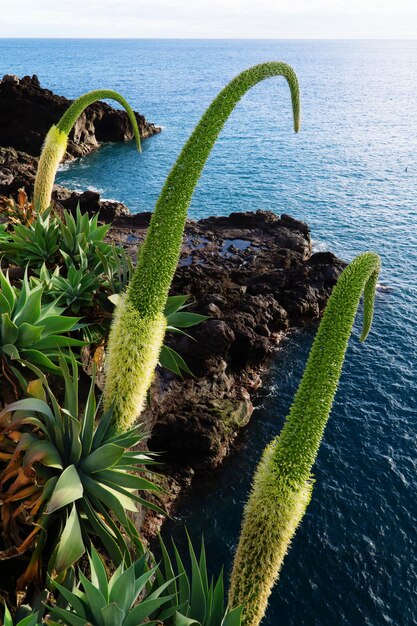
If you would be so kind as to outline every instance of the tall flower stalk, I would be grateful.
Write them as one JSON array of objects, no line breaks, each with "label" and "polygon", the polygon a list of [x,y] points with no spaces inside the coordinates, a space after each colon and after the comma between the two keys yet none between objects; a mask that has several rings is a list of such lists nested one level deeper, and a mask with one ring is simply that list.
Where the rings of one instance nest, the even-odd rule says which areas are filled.
[{"label": "tall flower stalk", "polygon": [[282,76],[287,80],[291,94],[295,131],[298,132],[300,125],[300,106],[298,80],[292,68],[285,63],[271,62],[255,66],[241,73],[228,84],[211,103],[188,140],[169,174],[155,207],[145,241],[140,251],[137,267],[124,298],[118,306],[109,339],[107,359],[107,375],[104,393],[105,408],[112,406],[118,427],[122,429],[130,426],[142,410],[158,359],[166,327],[166,321],[163,313],[168,293],[179,258],[188,207],[203,168],[220,132],[236,105],[249,89],[266,78]]},{"label": "tall flower stalk", "polygon": [[247,626],[257,626],[264,615],[271,590],[277,579],[292,538],[305,512],[311,497],[313,484],[311,472],[331,409],[360,298],[364,293],[364,311],[363,328],[360,341],[365,341],[372,324],[375,289],[380,267],[380,259],[375,253],[367,252],[356,257],[342,273],[331,295],[312,347],[303,376],[281,434],[268,445],[264,452],[255,474],[250,496],[245,508],[240,538],[234,562],[229,597],[230,606],[244,604],[242,625]]},{"label": "tall flower stalk", "polygon": [[56,125],[51,127],[46,137],[40,157],[34,187],[33,205],[38,213],[42,213],[50,206],[53,186],[58,167],[66,151],[70,131],[86,107],[101,99],[113,99],[124,107],[132,126],[138,150],[140,150],[140,137],[136,117],[130,106],[122,96],[113,90],[95,90],[85,94],[73,102]]}]

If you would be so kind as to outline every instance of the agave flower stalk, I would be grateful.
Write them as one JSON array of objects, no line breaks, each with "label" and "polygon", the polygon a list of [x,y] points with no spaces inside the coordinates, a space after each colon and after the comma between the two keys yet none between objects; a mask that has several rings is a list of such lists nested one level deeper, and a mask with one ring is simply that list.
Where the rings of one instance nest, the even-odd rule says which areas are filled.
[{"label": "agave flower stalk", "polygon": [[130,106],[122,96],[115,91],[102,89],[89,92],[80,97],[73,102],[58,122],[50,128],[45,140],[40,157],[34,187],[33,206],[38,213],[42,213],[50,206],[53,186],[58,167],[66,151],[70,131],[86,107],[102,99],[113,99],[124,107],[132,126],[138,150],[140,150],[140,137],[136,117]]},{"label": "agave flower stalk", "polygon": [[107,359],[107,377],[104,395],[105,408],[113,406],[116,423],[122,429],[130,426],[142,410],[158,359],[166,327],[164,309],[172,279],[179,260],[183,233],[188,209],[195,188],[208,157],[222,128],[238,102],[250,88],[267,78],[282,75],[288,82],[291,94],[295,131],[298,132],[300,125],[300,108],[298,80],[292,68],[285,63],[270,62],[255,66],[241,73],[228,84],[211,103],[185,145],[167,178],[156,205],[144,243],[141,247],[137,266],[125,296],[118,306],[109,339]]},{"label": "agave flower stalk", "polygon": [[374,253],[368,252],[357,256],[342,273],[329,300],[310,353],[304,373],[282,431],[266,448],[256,471],[250,496],[245,508],[240,538],[234,562],[229,597],[230,606],[244,603],[243,626],[257,626],[264,615],[271,589],[276,581],[292,538],[305,512],[311,497],[313,484],[311,472],[331,409],[341,372],[349,338],[362,292],[364,293],[364,315],[361,342],[366,339],[372,323],[375,289],[380,266],[379,256]]}]

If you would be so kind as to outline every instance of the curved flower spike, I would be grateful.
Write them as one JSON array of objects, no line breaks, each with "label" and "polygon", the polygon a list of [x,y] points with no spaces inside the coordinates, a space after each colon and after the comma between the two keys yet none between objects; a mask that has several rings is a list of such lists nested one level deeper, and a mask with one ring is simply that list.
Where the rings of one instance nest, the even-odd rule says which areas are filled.
[{"label": "curved flower spike", "polygon": [[127,428],[134,422],[142,409],[157,364],[166,326],[163,313],[168,293],[179,258],[188,207],[203,168],[221,130],[238,102],[249,89],[266,78],[283,75],[290,86],[295,132],[300,128],[300,112],[299,89],[296,75],[288,64],[277,62],[270,62],[255,66],[241,73],[228,84],[211,103],[188,140],[169,174],[156,204],[145,241],[141,248],[138,263],[125,297],[118,307],[110,335],[107,359],[107,374],[104,396],[104,407],[113,406],[117,428]]},{"label": "curved flower spike", "polygon": [[362,292],[364,293],[364,310],[363,329],[360,340],[366,340],[372,322],[375,291],[381,261],[376,253],[368,252],[357,256],[341,274],[329,300],[312,347],[303,376],[281,433],[266,448],[254,476],[251,493],[245,508],[240,538],[234,562],[229,597],[230,606],[244,604],[242,626],[257,626],[264,615],[271,590],[277,579],[292,538],[305,512],[311,497],[313,484],[311,472],[331,409],[338,384],[349,339]]},{"label": "curved flower spike", "polygon": [[51,205],[51,195],[56,174],[59,164],[63,157],[67,148],[68,136],[76,121],[88,106],[99,100],[106,99],[112,99],[120,103],[125,109],[133,128],[136,144],[139,152],[141,148],[139,131],[135,114],[125,99],[114,90],[96,90],[87,93],[75,100],[66,111],[57,124],[51,127],[45,139],[40,158],[35,181],[33,203],[38,213],[45,211]]}]

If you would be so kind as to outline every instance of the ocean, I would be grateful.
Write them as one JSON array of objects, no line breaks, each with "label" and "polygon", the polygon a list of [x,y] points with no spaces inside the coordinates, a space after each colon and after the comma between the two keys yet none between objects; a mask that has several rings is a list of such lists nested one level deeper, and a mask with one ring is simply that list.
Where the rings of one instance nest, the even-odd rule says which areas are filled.
[{"label": "ocean", "polygon": [[[417,446],[416,341],[417,221],[417,41],[131,40],[4,40],[0,41],[0,74],[37,74],[43,86],[71,98],[95,88],[118,89],[147,119],[163,127],[163,133],[143,142],[143,154],[136,153],[133,144],[104,146],[100,151],[60,169],[59,182],[75,189],[95,188],[105,197],[123,201],[134,211],[151,210],[166,175],[196,122],[217,92],[238,72],[261,61],[280,60],[292,64],[298,75],[302,94],[302,130],[297,136],[292,131],[289,93],[284,79],[271,79],[255,87],[236,108],[214,149],[191,203],[190,218],[261,209],[287,213],[310,224],[316,250],[331,250],[348,261],[364,250],[374,250],[382,256],[382,267],[373,328],[365,345],[359,344],[360,314],[350,343],[336,400],[314,471],[316,481],[312,502],[292,544],[263,623],[267,626],[417,625]],[[264,445],[280,430],[305,363],[314,331],[292,333],[280,346],[239,451],[212,475],[196,480],[196,486],[167,530],[182,544],[184,521],[196,542],[203,532],[212,572],[223,562],[229,571],[251,477]]]}]

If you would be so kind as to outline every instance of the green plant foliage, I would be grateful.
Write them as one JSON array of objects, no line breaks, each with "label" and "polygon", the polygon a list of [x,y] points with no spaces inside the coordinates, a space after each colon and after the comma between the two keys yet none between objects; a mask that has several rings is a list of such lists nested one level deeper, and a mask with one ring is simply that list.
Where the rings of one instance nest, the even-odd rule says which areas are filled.
[{"label": "green plant foliage", "polygon": [[60,608],[56,606],[49,607],[50,616],[71,626],[87,625],[92,626],[144,626],[149,623],[150,616],[172,601],[172,595],[166,593],[171,584],[172,580],[164,581],[149,593],[149,586],[157,568],[148,569],[145,555],[127,567],[122,562],[109,580],[104,563],[98,554],[93,548],[89,557],[91,575],[89,580],[80,569],[79,574],[80,585],[71,591],[56,581],[52,581],[52,585],[59,591],[66,602],[66,608]]},{"label": "green plant foliage", "polygon": [[81,267],[95,268],[100,264],[101,258],[97,255],[107,256],[111,251],[111,245],[103,241],[111,226],[106,224],[98,225],[98,213],[90,218],[87,213],[82,214],[78,204],[75,217],[68,211],[64,211],[64,217],[62,221],[60,219],[60,236],[59,243],[60,251],[65,260],[69,258],[74,265]]},{"label": "green plant foliage", "polygon": [[2,252],[6,259],[21,267],[39,268],[45,263],[53,263],[57,256],[59,251],[59,231],[57,220],[50,215],[50,211],[46,211],[43,215],[39,215],[35,221],[30,224],[25,225],[20,223],[15,223],[13,229],[2,242]]},{"label": "green plant foliage", "polygon": [[[21,619],[17,618],[19,621],[13,621],[12,617],[6,605],[5,604],[4,609],[3,626],[42,626],[42,619],[38,613],[38,612],[26,615]],[[47,622],[48,626],[59,626],[59,624],[53,621],[49,620]]]},{"label": "green plant foliage", "polygon": [[[164,312],[167,322],[167,332],[178,333],[193,338],[181,329],[194,327],[209,318],[206,316],[189,312],[185,310],[188,306],[186,303],[188,296],[172,296],[168,297]],[[185,373],[191,376],[193,375],[187,364],[178,352],[164,343],[162,346],[159,359],[159,364],[179,376]]]},{"label": "green plant foliage", "polygon": [[94,298],[100,286],[99,278],[95,272],[88,272],[87,269],[82,267],[78,269],[69,262],[66,276],[61,276],[59,265],[51,275],[45,265],[41,268],[39,279],[32,279],[36,283],[44,283],[47,297],[53,300],[64,304],[66,309],[70,309],[72,313],[78,314],[80,310],[92,307],[94,303]]},{"label": "green plant foliage", "polygon": [[231,604],[244,603],[243,622],[244,626],[257,626],[264,614],[270,592],[277,578],[294,533],[304,514],[311,497],[313,482],[311,472],[331,409],[341,372],[349,338],[361,296],[364,292],[364,316],[361,342],[366,339],[372,323],[375,289],[380,266],[379,255],[369,252],[357,256],[342,273],[329,300],[311,350],[303,376],[281,434],[271,442],[264,452],[255,474],[250,496],[245,509],[241,533],[233,568],[229,598]]},{"label": "green plant foliage", "polygon": [[137,146],[140,151],[140,137],[135,114],[125,99],[115,91],[109,90],[96,90],[85,94],[74,101],[61,118],[57,124],[52,126],[47,135],[41,153],[35,181],[33,203],[35,210],[39,213],[45,212],[51,204],[51,196],[56,173],[60,162],[64,156],[67,146],[68,136],[75,123],[86,107],[101,99],[113,99],[123,106],[127,113],[133,129]]},{"label": "green plant foliage", "polygon": [[209,106],[187,142],[168,176],[157,202],[145,241],[141,247],[136,269],[128,288],[126,297],[116,313],[109,339],[107,361],[107,376],[104,394],[105,407],[113,405],[116,423],[122,428],[134,422],[144,405],[148,388],[158,361],[165,330],[162,319],[168,293],[179,258],[187,211],[195,188],[207,159],[222,128],[238,102],[250,88],[266,78],[282,76],[287,80],[291,93],[295,130],[298,131],[300,123],[300,109],[298,81],[292,68],[285,63],[271,62],[255,66],[241,73],[226,86]]},{"label": "green plant foliage", "polygon": [[22,282],[21,290],[13,286],[0,268],[0,358],[1,366],[0,375],[10,376],[12,366],[22,360],[39,366],[48,371],[59,373],[58,360],[61,355],[68,356],[68,347],[73,346],[83,346],[84,342],[70,337],[66,334],[77,329],[79,317],[68,317],[63,315],[65,308],[59,307],[54,303],[48,304],[42,304],[42,298],[44,290],[42,285],[31,287],[26,273]]},{"label": "green plant foliage", "polygon": [[[18,513],[13,513],[15,507],[24,504],[23,522],[32,526],[33,530],[21,546],[17,546],[16,555],[34,546],[30,565],[18,583],[22,589],[33,576],[40,576],[40,562],[46,539],[52,544],[49,569],[53,577],[60,576],[84,554],[86,538],[100,541],[116,564],[124,560],[129,564],[130,558],[126,537],[140,545],[137,532],[125,511],[136,511],[136,502],[162,513],[161,509],[145,500],[136,491],[161,491],[158,487],[143,476],[143,466],[153,463],[149,456],[140,452],[130,452],[129,448],[136,446],[145,438],[138,427],[116,435],[112,422],[111,410],[104,414],[96,425],[97,411],[93,379],[84,409],[80,411],[78,396],[78,369],[75,358],[71,355],[71,371],[63,359],[60,364],[65,383],[65,398],[61,408],[41,371],[36,368],[31,368],[40,378],[29,385],[30,397],[8,405],[0,414],[0,421],[6,414],[11,417],[2,430],[3,435],[21,432],[16,449],[2,472],[3,507],[9,505],[14,509],[4,513],[8,527],[3,527],[4,536],[16,536],[9,525],[17,523]],[[33,476],[32,485],[6,480],[9,474],[11,479],[18,475],[20,466],[26,476]],[[6,550],[5,554],[0,553],[0,559],[11,553]]]},{"label": "green plant foliage", "polygon": [[166,626],[240,626],[242,607],[231,609],[225,606],[225,598],[223,576],[222,570],[216,580],[208,576],[204,543],[203,541],[198,559],[190,539],[188,536],[188,545],[191,568],[191,575],[189,576],[176,546],[173,541],[174,559],[171,559],[162,538],[160,540],[162,555],[162,563],[156,571],[155,585],[156,587],[171,579],[168,590],[172,597],[167,607],[157,613],[156,617]]}]

